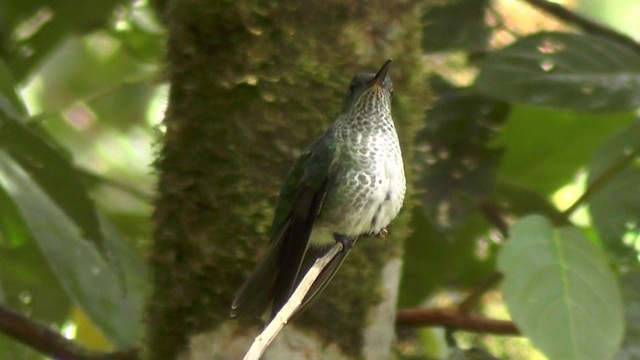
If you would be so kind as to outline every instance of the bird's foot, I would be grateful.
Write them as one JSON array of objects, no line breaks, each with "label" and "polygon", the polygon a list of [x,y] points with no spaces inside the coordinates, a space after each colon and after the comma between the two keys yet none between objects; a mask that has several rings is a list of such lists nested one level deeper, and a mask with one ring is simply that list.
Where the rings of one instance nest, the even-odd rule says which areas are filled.
[{"label": "bird's foot", "polygon": [[374,234],[374,236],[381,239],[385,239],[389,233],[387,229],[386,228],[382,228],[377,234]]},{"label": "bird's foot", "polygon": [[353,243],[354,243],[350,238],[344,235],[339,234],[335,234],[334,237],[335,241],[342,244],[343,248],[343,251],[348,250],[349,250],[353,247]]}]

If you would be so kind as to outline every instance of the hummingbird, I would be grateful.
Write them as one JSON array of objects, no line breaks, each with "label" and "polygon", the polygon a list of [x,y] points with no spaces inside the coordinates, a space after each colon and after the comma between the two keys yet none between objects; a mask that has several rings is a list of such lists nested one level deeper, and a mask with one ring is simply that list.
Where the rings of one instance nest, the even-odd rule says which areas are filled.
[{"label": "hummingbird", "polygon": [[239,289],[231,306],[231,316],[236,317],[252,309],[259,317],[271,304],[271,320],[286,302],[315,260],[325,254],[336,241],[342,243],[343,249],[324,269],[304,299],[298,314],[324,289],[340,267],[356,240],[361,236],[386,237],[386,227],[398,214],[403,204],[406,187],[403,162],[399,142],[391,112],[393,85],[387,74],[393,61],[389,58],[376,73],[361,73],[352,78],[342,110],[333,124],[301,154],[284,181],[277,204],[272,225],[272,235],[266,254],[243,285]]}]

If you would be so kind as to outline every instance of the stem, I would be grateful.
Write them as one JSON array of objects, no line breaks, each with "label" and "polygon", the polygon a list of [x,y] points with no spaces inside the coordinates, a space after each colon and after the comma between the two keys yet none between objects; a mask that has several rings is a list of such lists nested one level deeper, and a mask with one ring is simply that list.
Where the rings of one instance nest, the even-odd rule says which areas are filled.
[{"label": "stem", "polygon": [[47,326],[38,323],[0,304],[0,332],[38,351],[47,356],[58,359],[73,360],[134,360],[141,359],[137,349],[133,349],[113,352],[101,352],[95,351],[82,347],[76,343],[64,337],[58,332]]},{"label": "stem", "polygon": [[640,153],[640,145],[637,145],[633,150],[626,154],[608,168],[589,185],[585,191],[570,207],[563,211],[560,219],[565,221],[581,206],[585,203],[598,191],[607,184],[610,180],[614,178],[623,170],[629,166]]}]

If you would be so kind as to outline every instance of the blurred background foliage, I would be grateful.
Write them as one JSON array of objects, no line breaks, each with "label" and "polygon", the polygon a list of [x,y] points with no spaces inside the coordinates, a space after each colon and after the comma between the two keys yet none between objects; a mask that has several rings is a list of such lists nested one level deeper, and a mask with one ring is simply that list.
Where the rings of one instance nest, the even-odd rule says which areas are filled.
[{"label": "blurred background foliage", "polygon": [[[418,206],[411,208],[412,232],[405,246],[405,266],[400,292],[399,307],[455,305],[463,294],[492,276],[498,268],[506,277],[505,283],[483,295],[478,311],[488,316],[515,319],[526,338],[502,338],[488,334],[456,336],[461,348],[482,347],[495,356],[511,358],[578,358],[596,348],[603,349],[598,358],[632,359],[639,356],[638,301],[637,283],[640,228],[640,124],[640,49],[604,37],[583,33],[517,0],[457,0],[425,3],[423,43],[424,61],[433,72],[427,83],[434,101],[424,104],[426,123],[415,135],[415,169]],[[163,69],[166,31],[147,1],[25,0],[0,2],[0,302],[94,349],[116,349],[141,346],[144,332],[143,305],[149,286],[144,258],[150,242],[155,142],[164,131],[161,122],[168,92]],[[640,11],[636,0],[576,0],[562,2],[577,12],[637,39],[640,35],[637,21]],[[398,354],[407,358],[471,358],[470,352],[448,349],[442,330],[401,331]],[[39,354],[13,340],[0,336],[0,359],[40,359]],[[536,309],[521,298],[547,298],[566,307]],[[540,317],[564,319],[574,327],[534,324]],[[570,342],[575,336],[592,340],[591,345]],[[516,245],[529,244],[523,257]]]},{"label": "blurred background foliage", "polygon": [[[165,31],[147,2],[107,1],[92,2],[72,1],[4,1],[0,6],[0,172],[0,224],[0,301],[30,317],[59,329],[64,334],[95,350],[140,346],[143,334],[143,299],[149,286],[144,256],[150,240],[150,217],[154,178],[151,167],[158,124],[162,117],[168,90],[161,77]],[[0,359],[26,359],[43,357],[18,343],[2,336],[0,340]]]}]

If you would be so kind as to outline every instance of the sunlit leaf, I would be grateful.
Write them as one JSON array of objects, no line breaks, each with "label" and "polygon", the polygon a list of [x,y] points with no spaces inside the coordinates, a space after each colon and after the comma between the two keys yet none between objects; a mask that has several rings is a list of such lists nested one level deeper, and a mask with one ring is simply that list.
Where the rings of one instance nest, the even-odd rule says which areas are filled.
[{"label": "sunlit leaf", "polygon": [[609,249],[613,250],[632,264],[637,264],[637,251],[631,246],[623,244],[624,235],[640,234],[640,165],[640,121],[636,121],[632,125],[615,135],[599,148],[589,163],[589,172],[588,185],[593,186],[596,181],[598,186],[589,202],[589,209],[594,225],[603,241]]},{"label": "sunlit leaf", "polygon": [[632,113],[604,114],[578,113],[562,110],[523,106],[515,106],[508,120],[496,138],[494,145],[505,149],[498,172],[501,180],[545,194],[550,194],[562,186],[573,180],[577,171],[585,166],[591,154],[611,135],[634,120],[636,116]]},{"label": "sunlit leaf", "polygon": [[97,349],[108,350],[112,346],[91,320],[81,308],[73,307],[71,312],[70,319],[76,327],[76,335],[74,340],[83,345],[91,349]]},{"label": "sunlit leaf", "polygon": [[121,347],[135,346],[141,338],[142,332],[141,310],[142,304],[139,289],[130,289],[124,294],[117,274],[104,259],[93,244],[84,240],[78,227],[34,181],[30,175],[5,151],[0,151],[0,184],[14,199],[42,252],[62,285],[72,299],[84,310],[110,341]]},{"label": "sunlit leaf", "polygon": [[503,287],[504,296],[509,312],[521,331],[550,359],[601,360],[613,358],[621,342],[624,329],[621,293],[615,277],[604,253],[575,228],[565,227],[554,229],[549,222],[539,215],[524,217],[511,227],[511,238],[500,253],[498,265],[505,277]]},{"label": "sunlit leaf", "polygon": [[585,34],[547,32],[534,34],[518,40],[513,44],[488,56],[483,60],[480,73],[474,85],[475,89],[486,96],[510,102],[522,103],[586,111],[597,110],[616,111],[633,109],[640,105],[640,55],[627,47],[602,37]]}]

